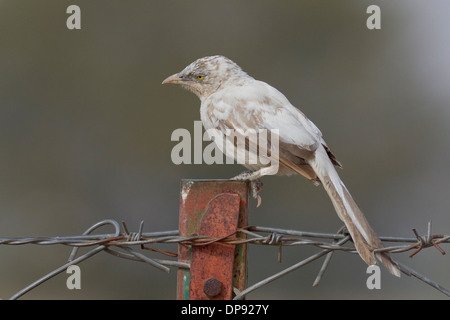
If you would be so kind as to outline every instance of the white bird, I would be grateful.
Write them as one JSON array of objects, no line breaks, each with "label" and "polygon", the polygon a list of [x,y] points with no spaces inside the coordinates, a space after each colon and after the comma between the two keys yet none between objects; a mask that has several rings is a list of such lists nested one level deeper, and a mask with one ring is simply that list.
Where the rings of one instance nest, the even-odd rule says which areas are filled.
[{"label": "white bird", "polygon": [[319,129],[279,91],[265,82],[256,80],[243,71],[236,63],[223,56],[210,56],[196,60],[180,72],[173,75],[164,80],[162,84],[179,84],[196,94],[201,100],[200,115],[205,130],[215,130],[221,134],[215,140],[221,150],[230,158],[239,157],[239,153],[227,152],[227,146],[236,145],[234,137],[230,138],[230,131],[244,132],[263,129],[277,131],[278,149],[276,153],[266,150],[273,144],[271,140],[267,147],[260,145],[253,146],[246,140],[246,151],[253,155],[260,154],[264,148],[267,155],[276,156],[280,167],[271,166],[267,162],[243,163],[250,171],[233,178],[255,182],[262,176],[270,174],[286,175],[299,174],[316,184],[322,184],[327,192],[338,215],[345,224],[362,259],[369,265],[375,265],[378,258],[393,275],[400,276],[399,266],[391,258],[389,253],[375,251],[383,248],[383,244],[373,229],[341,180],[334,166],[342,167],[326,144]]}]

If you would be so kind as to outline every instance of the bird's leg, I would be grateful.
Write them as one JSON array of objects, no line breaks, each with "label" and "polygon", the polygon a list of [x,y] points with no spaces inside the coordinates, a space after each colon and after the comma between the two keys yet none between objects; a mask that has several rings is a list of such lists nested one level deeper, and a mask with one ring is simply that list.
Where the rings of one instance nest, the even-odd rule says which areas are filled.
[{"label": "bird's leg", "polygon": [[249,185],[252,195],[257,201],[257,207],[259,207],[262,201],[261,197],[259,193],[262,189],[263,185],[262,181],[259,178],[261,177],[260,170],[256,171],[246,171],[231,179],[232,180],[245,181],[249,181],[251,185]]}]

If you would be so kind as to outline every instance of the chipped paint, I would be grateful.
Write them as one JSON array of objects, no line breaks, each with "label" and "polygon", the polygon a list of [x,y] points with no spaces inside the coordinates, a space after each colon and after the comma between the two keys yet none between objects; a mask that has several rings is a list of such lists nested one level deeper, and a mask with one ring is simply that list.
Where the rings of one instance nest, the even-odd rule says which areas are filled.
[{"label": "chipped paint", "polygon": [[190,190],[190,189],[194,182],[192,181],[187,181],[189,182],[184,183],[182,187],[181,194],[182,199],[183,203],[184,204],[187,197],[188,197]]}]

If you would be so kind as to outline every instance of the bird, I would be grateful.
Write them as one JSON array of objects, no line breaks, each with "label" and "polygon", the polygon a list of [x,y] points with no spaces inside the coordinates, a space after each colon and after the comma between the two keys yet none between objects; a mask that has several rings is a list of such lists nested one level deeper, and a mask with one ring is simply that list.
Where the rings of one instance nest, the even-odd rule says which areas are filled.
[{"label": "bird", "polygon": [[[391,274],[400,277],[400,268],[387,251],[379,250],[385,248],[376,233],[369,224],[365,216],[340,178],[335,167],[343,167],[327,145],[319,128],[287,99],[285,95],[267,83],[253,78],[249,75],[237,64],[223,55],[213,55],[197,59],[182,70],[166,78],[161,84],[177,84],[194,93],[200,100],[200,117],[205,130],[216,130],[226,144],[237,144],[228,137],[231,129],[242,133],[249,129],[258,130],[273,130],[277,132],[278,148],[277,154],[279,165],[276,172],[269,170],[269,166],[260,162],[245,165],[249,170],[232,179],[239,180],[247,180],[255,184],[253,193],[255,197],[261,187],[258,182],[262,176],[271,174],[282,175],[291,175],[296,174],[306,178],[316,185],[323,185],[338,216],[344,223],[362,260],[369,265],[377,265],[377,258]],[[251,148],[247,142],[246,147],[248,152],[257,152],[261,145]],[[225,155],[233,158],[234,153]]]}]

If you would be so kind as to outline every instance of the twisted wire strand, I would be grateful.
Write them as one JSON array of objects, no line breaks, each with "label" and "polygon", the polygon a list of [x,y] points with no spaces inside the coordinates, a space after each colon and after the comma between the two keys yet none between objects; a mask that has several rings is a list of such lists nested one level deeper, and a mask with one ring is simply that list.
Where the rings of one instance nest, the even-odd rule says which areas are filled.
[{"label": "twisted wire strand", "polygon": [[[122,221],[122,233],[119,223],[113,220],[108,219],[99,222],[90,227],[81,235],[60,236],[14,237],[0,237],[0,245],[64,245],[73,247],[67,263],[44,276],[12,296],[10,299],[16,299],[49,279],[66,270],[69,266],[85,260],[102,251],[109,253],[117,257],[144,262],[165,272],[169,272],[171,267],[189,269],[189,264],[183,262],[151,258],[133,249],[134,246],[172,256],[177,256],[173,253],[148,247],[144,245],[165,244],[176,244],[190,246],[202,246],[214,243],[222,243],[238,245],[247,244],[279,246],[279,261],[281,254],[281,246],[314,246],[323,250],[318,253],[249,287],[243,291],[237,293],[235,299],[243,299],[247,294],[276,279],[303,266],[308,263],[326,255],[325,262],[313,285],[317,285],[334,251],[340,251],[356,253],[355,247],[345,245],[351,238],[342,229],[336,233],[324,233],[256,226],[250,226],[242,228],[231,234],[220,238],[215,238],[198,235],[192,236],[180,236],[178,230],[174,230],[155,232],[143,232],[143,222],[141,222],[138,232],[128,232],[126,225]],[[446,252],[439,247],[440,244],[450,243],[450,235],[431,235],[431,223],[428,223],[428,234],[420,237],[414,228],[415,237],[379,237],[383,242],[403,243],[398,245],[385,247],[377,250],[397,253],[415,250],[410,256],[412,257],[423,249],[433,246],[443,254]],[[400,263],[402,272],[425,282],[450,297],[450,291],[408,267]],[[115,233],[97,234],[90,234],[95,230],[106,225],[111,225],[115,228]],[[79,257],[75,258],[78,248],[95,246],[95,248]]]}]

